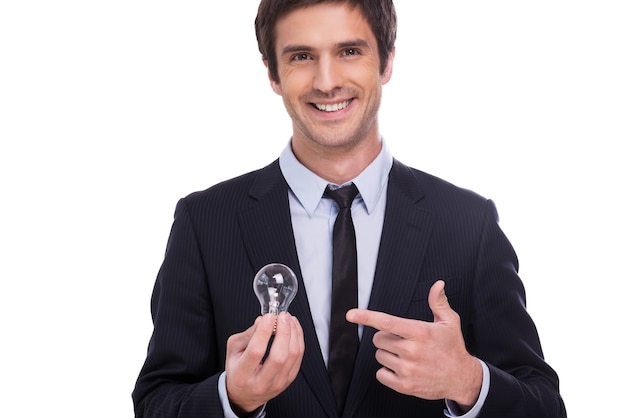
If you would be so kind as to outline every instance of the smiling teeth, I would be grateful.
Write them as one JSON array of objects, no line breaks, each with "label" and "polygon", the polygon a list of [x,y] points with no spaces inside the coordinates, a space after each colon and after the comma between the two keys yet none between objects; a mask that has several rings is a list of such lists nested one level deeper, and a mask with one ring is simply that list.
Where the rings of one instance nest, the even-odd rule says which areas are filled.
[{"label": "smiling teeth", "polygon": [[349,105],[351,101],[347,99],[347,101],[341,103],[331,104],[315,104],[316,108],[322,111],[329,112],[335,112],[344,109]]}]

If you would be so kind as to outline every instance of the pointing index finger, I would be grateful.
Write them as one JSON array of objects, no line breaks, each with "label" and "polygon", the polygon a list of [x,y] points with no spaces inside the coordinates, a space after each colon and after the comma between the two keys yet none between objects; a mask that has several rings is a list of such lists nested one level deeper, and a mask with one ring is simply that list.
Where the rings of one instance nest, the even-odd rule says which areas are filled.
[{"label": "pointing index finger", "polygon": [[404,338],[410,337],[407,333],[410,329],[409,324],[410,320],[381,312],[363,309],[352,309],[346,313],[346,319],[350,322],[374,328],[378,330],[391,333]]}]

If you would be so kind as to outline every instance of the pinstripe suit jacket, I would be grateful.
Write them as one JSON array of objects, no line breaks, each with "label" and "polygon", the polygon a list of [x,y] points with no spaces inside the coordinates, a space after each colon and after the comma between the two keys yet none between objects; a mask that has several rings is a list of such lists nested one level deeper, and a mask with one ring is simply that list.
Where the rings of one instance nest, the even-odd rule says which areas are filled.
[{"label": "pinstripe suit jacket", "polygon": [[[524,290],[517,274],[517,259],[512,247],[497,225],[497,213],[491,201],[394,161],[389,180],[387,206],[369,308],[408,318],[433,320],[427,301],[428,290],[437,279],[445,279],[447,296],[453,309],[459,313],[468,350],[488,364],[492,386],[480,417],[565,418],[556,373],[544,362],[535,326],[526,311]],[[146,361],[138,379],[133,395],[137,417],[198,418],[223,416],[218,396],[217,381],[225,361],[226,342],[229,336],[247,329],[259,314],[259,306],[252,290],[252,279],[259,268],[271,262],[280,262],[290,266],[301,277],[290,217],[287,186],[276,161],[265,168],[222,183],[182,199],[178,203],[164,261],[157,278],[152,299],[153,331]],[[305,287],[301,287],[289,311],[300,319],[304,331],[306,348],[299,375],[287,390],[266,405],[267,417],[339,418],[311,317]],[[443,417],[444,401],[427,401],[399,394],[378,383],[374,375],[379,366],[374,358],[373,329],[365,328],[343,416],[364,418],[399,417],[426,418]]]}]

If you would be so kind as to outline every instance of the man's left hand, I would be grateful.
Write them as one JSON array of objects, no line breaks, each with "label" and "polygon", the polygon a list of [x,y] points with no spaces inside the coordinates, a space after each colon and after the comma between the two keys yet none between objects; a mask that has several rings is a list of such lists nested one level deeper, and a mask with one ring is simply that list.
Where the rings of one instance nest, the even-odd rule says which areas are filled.
[{"label": "man's left hand", "polygon": [[461,329],[459,316],[450,306],[444,291],[444,281],[438,281],[430,289],[428,303],[434,315],[434,323],[397,317],[385,313],[360,309],[352,309],[346,314],[347,321],[372,327],[379,330],[373,337],[373,342],[377,350],[376,359],[383,367],[378,370],[376,377],[383,384],[398,392],[430,400],[447,399],[456,402],[464,412],[468,411],[477,401],[482,386],[482,367],[479,361],[467,352]]}]

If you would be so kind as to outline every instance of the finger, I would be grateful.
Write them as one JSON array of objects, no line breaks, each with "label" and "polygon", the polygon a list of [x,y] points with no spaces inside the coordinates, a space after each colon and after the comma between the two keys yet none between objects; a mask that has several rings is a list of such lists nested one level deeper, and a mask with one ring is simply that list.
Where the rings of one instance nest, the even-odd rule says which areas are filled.
[{"label": "finger", "polygon": [[383,331],[377,331],[371,340],[376,348],[388,351],[397,354],[401,354],[399,348],[403,342],[408,340],[404,337],[402,337],[395,334]]},{"label": "finger", "polygon": [[276,318],[276,329],[269,353],[264,362],[265,367],[264,368],[269,374],[274,373],[286,362],[289,356],[289,350],[291,338],[291,315],[286,312],[282,312]]},{"label": "finger", "polygon": [[296,377],[299,371],[304,351],[304,341],[302,328],[297,320],[289,314],[281,314],[278,318],[277,329],[268,354],[258,375],[258,381],[276,390],[281,391],[291,383]]},{"label": "finger", "polygon": [[258,375],[259,382],[264,382],[268,387],[272,387],[275,390],[281,391],[291,383],[296,377],[299,371],[303,353],[304,342],[303,333],[298,321],[292,316],[288,314],[281,314],[278,318],[277,330],[268,355]]},{"label": "finger", "polygon": [[240,333],[232,335],[227,341],[228,351],[235,353],[240,353],[244,351],[248,345],[256,329],[258,322],[263,318],[259,316],[256,319],[254,324],[244,331]]},{"label": "finger", "polygon": [[434,316],[434,322],[444,322],[452,320],[455,315],[455,313],[450,306],[445,291],[445,281],[439,280],[433,284],[429,292],[428,301],[429,305]]},{"label": "finger", "polygon": [[393,370],[383,367],[377,371],[376,376],[377,380],[384,385],[399,393],[409,394],[409,391],[407,391],[403,384],[403,379],[397,374]]},{"label": "finger", "polygon": [[293,363],[290,370],[289,375],[289,380],[292,381],[296,376],[298,374],[303,357],[305,345],[304,342],[304,334],[301,326],[299,322],[296,318],[292,316],[291,321],[291,329],[290,352],[290,356]]},{"label": "finger", "polygon": [[399,356],[391,352],[382,349],[378,349],[375,354],[375,358],[380,365],[392,371],[396,372],[400,366],[402,361]]},{"label": "finger", "polygon": [[252,334],[246,347],[241,357],[241,362],[240,366],[248,370],[254,370],[261,362],[266,352],[269,341],[273,333],[276,316],[272,314],[266,314],[256,320]]},{"label": "finger", "polygon": [[282,312],[276,317],[274,337],[274,342],[279,342],[277,343],[288,345],[291,338],[292,324],[292,316],[287,312]]},{"label": "finger", "polygon": [[394,334],[404,338],[408,338],[412,336],[411,328],[416,326],[417,321],[404,318],[398,317],[381,312],[362,309],[350,309],[346,315],[346,319],[350,322],[368,326],[376,329]]},{"label": "finger", "polygon": [[290,345],[292,349],[292,352],[301,357],[304,352],[305,345],[304,342],[304,333],[302,328],[297,318],[292,316],[291,319],[291,338]]}]

